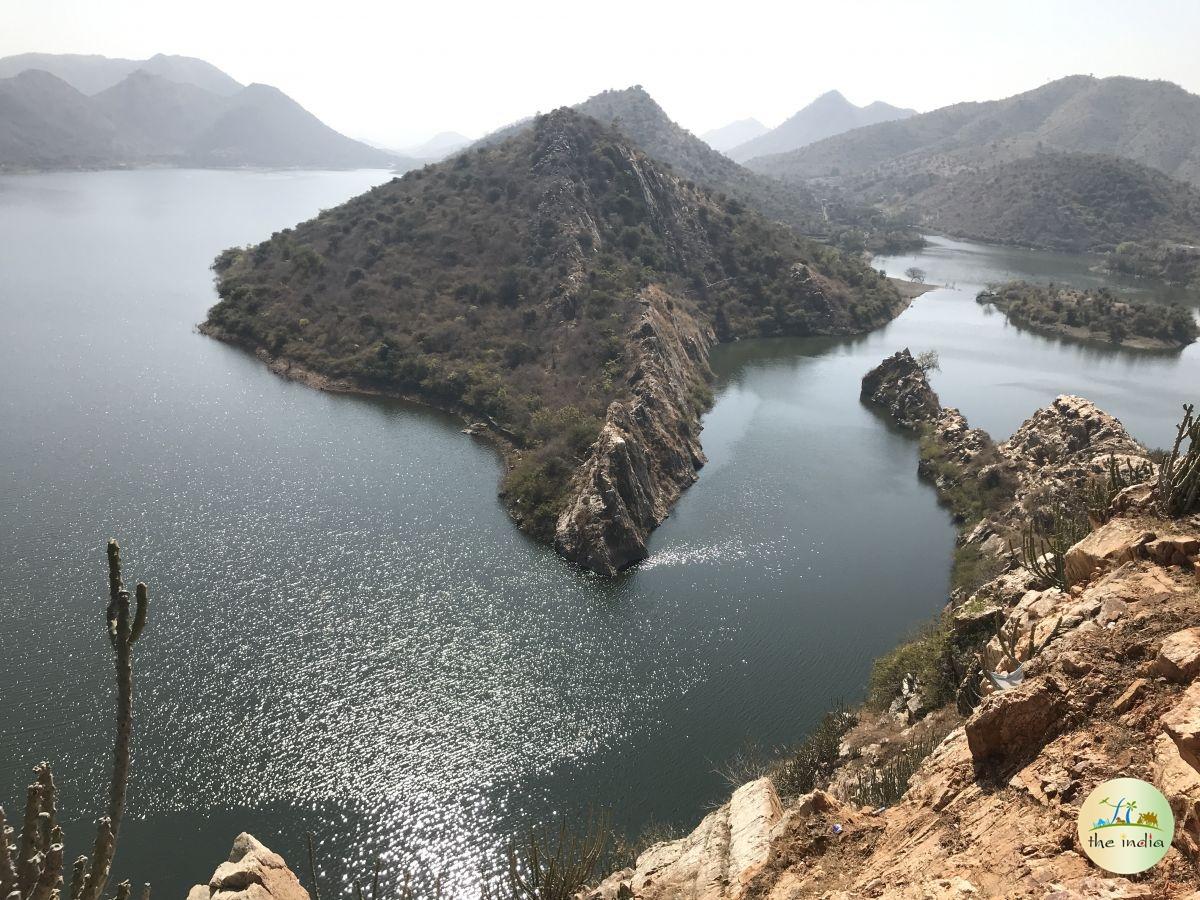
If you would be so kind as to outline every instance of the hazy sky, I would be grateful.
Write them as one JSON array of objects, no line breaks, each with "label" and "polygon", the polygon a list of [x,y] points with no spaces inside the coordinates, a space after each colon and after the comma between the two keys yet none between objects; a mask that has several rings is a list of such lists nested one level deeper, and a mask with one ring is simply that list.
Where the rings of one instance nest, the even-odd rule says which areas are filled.
[{"label": "hazy sky", "polygon": [[1200,4],[1194,0],[1088,0],[897,2],[727,0],[721,3],[600,0],[589,2],[365,2],[361,0],[186,0],[0,0],[0,56],[29,51],[90,53],[139,58],[162,52],[203,57],[241,81],[276,85],[332,126],[352,136],[392,146],[410,145],[444,129],[475,136],[537,111],[575,102],[606,88],[642,83],[676,121],[697,132],[753,115],[772,127],[822,92],[836,87],[857,104],[879,99],[924,111],[954,102],[1007,96],[1071,73],[1165,78],[1200,93]]}]

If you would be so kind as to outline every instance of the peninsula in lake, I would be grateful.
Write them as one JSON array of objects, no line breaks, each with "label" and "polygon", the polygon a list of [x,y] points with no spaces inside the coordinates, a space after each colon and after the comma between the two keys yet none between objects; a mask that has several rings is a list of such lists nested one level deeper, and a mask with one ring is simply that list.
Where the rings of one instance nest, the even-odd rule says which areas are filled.
[{"label": "peninsula in lake", "polygon": [[[642,141],[573,109],[559,109],[438,165],[408,174],[251,248],[229,250],[215,264],[221,301],[210,311],[205,331],[260,352],[276,369],[327,387],[409,395],[465,413],[504,448],[510,464],[501,493],[519,526],[590,570],[611,574],[647,556],[646,540],[705,461],[698,438],[700,416],[710,404],[708,349],[714,342],[756,336],[864,333],[890,320],[906,303],[888,279],[856,257],[800,237],[732,194],[717,193],[700,176],[713,175],[723,187],[739,183],[741,168],[670,125],[643,91],[602,94],[605,118],[636,126]],[[647,144],[682,161],[692,141],[710,155],[681,172],[642,152]],[[625,103],[638,116],[616,115],[616,103]]]}]

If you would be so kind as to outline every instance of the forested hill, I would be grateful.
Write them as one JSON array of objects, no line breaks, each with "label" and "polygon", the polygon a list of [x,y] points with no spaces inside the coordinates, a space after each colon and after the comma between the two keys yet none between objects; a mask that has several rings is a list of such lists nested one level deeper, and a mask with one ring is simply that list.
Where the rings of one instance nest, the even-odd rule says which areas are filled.
[{"label": "forested hill", "polygon": [[962,172],[949,178],[931,178],[933,184],[906,197],[904,190],[892,198],[882,191],[879,199],[897,204],[925,226],[962,237],[1000,243],[1074,251],[1106,251],[1125,241],[1159,240],[1194,243],[1200,241],[1200,190],[1136,162],[1103,155],[1045,153],[986,169]]},{"label": "forested hill", "polygon": [[[538,118],[507,141],[477,148],[385,184],[255,247],[224,252],[216,263],[220,301],[210,312],[207,331],[328,377],[393,392],[410,393],[487,418],[521,445],[538,448],[559,461],[544,474],[560,493],[579,453],[594,440],[609,402],[623,393],[630,378],[630,329],[640,312],[639,289],[655,283],[669,293],[678,313],[711,324],[723,340],[742,335],[830,334],[866,331],[890,319],[899,301],[888,281],[856,258],[799,238],[789,229],[769,222],[739,201],[719,196],[668,171],[634,147],[620,132],[566,108]],[[695,398],[695,415],[707,402],[702,392]],[[551,496],[543,527],[559,497]]]}]

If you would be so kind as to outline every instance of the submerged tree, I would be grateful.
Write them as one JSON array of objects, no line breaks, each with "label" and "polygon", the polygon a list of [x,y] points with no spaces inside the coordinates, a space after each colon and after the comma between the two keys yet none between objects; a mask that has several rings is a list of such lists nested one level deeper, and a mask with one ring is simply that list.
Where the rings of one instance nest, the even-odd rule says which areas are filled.
[{"label": "submerged tree", "polygon": [[[107,547],[110,595],[106,613],[108,636],[114,652],[117,681],[117,724],[109,798],[108,815],[98,820],[96,838],[91,854],[78,856],[72,868],[69,900],[99,900],[108,882],[124,808],[129,772],[133,724],[133,694],[132,651],[145,626],[149,602],[146,584],[138,583],[135,589],[135,607],[131,610],[131,597],[122,580],[120,549],[115,540],[110,540]],[[56,789],[49,765],[45,761],[35,768],[36,781],[28,787],[25,813],[17,845],[12,844],[14,829],[8,826],[0,806],[0,899],[5,900],[61,900],[64,886],[64,833],[57,821]],[[117,900],[127,900],[131,890],[127,880],[117,887]],[[148,898],[148,885],[142,897]]]}]

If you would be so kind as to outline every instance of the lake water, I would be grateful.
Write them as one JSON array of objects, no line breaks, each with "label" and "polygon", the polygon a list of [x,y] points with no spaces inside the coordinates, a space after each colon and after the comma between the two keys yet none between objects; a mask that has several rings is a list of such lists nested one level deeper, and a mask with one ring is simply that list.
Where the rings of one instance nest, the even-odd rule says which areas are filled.
[{"label": "lake water", "polygon": [[729,790],[713,771],[749,740],[768,746],[799,740],[834,701],[860,697],[871,661],[943,604],[954,532],[930,489],[915,478],[916,447],[857,402],[860,375],[900,346],[940,351],[936,389],[979,425],[1004,435],[1062,390],[1088,394],[1154,444],[1168,440],[1179,405],[1200,382],[1196,349],[1165,358],[1077,347],[1019,332],[973,302],[975,290],[1004,271],[1090,274],[1084,261],[940,241],[917,256],[878,261],[893,273],[915,264],[956,287],[926,294],[886,329],[858,339],[748,342],[720,348],[713,359],[721,381],[703,436],[710,462],[652,541],[650,560],[612,582],[583,575],[515,531],[495,498],[500,461],[447,417],[410,405],[323,394],[273,376],[255,359],[193,331],[215,298],[207,265],[222,247],[255,241],[386,179],[388,174],[157,171],[0,177],[0,619],[0,796],[14,812],[34,762],[52,760],[69,811],[68,854],[88,846],[110,758],[111,654],[103,634],[105,538],[121,539],[128,579],[150,582],[152,618],[136,651],[137,719],[134,771],[116,874],[153,882],[156,896],[177,896],[210,874],[239,830],[250,830],[301,868],[305,832],[316,834],[328,889],[371,857],[468,882],[514,833],[562,815],[607,808],[629,833],[654,820],[690,825]]}]

